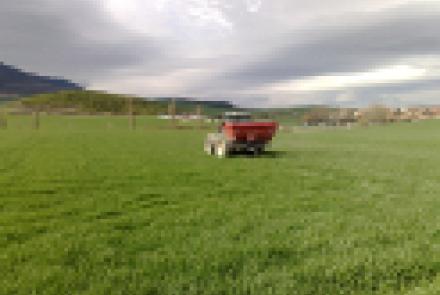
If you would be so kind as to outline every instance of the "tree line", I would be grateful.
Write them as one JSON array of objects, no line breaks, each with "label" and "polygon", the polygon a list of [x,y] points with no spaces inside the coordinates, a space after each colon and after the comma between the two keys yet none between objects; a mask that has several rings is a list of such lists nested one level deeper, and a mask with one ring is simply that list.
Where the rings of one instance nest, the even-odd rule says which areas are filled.
[{"label": "tree line", "polygon": [[167,112],[167,102],[149,101],[136,97],[132,97],[116,94],[112,94],[96,91],[68,91],[62,91],[54,93],[40,94],[24,98],[20,101],[22,106],[29,109],[48,112],[55,111],[60,111],[68,109],[74,112],[83,113],[101,113],[126,114],[130,108],[130,103],[132,103],[132,108],[135,114],[146,115],[159,114]]}]

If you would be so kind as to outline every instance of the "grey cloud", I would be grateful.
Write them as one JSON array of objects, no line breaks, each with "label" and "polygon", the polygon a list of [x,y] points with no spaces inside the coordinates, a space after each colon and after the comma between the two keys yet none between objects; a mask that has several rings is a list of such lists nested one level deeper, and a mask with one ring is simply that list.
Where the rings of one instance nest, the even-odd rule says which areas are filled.
[{"label": "grey cloud", "polygon": [[146,64],[150,61],[156,60],[161,55],[161,51],[153,40],[135,35],[133,32],[125,31],[116,25],[107,20],[105,15],[100,8],[80,1],[64,2],[54,5],[54,2],[41,0],[37,5],[30,1],[0,2],[0,57],[7,63],[12,63],[21,67],[44,73],[66,75],[70,78],[84,79],[82,77],[107,76],[112,70]]},{"label": "grey cloud", "polygon": [[440,37],[436,28],[440,27],[440,11],[436,5],[435,10],[428,14],[406,13],[407,9],[401,9],[402,15],[392,18],[382,15],[380,19],[364,24],[353,23],[351,27],[328,28],[324,26],[316,27],[315,30],[321,32],[319,38],[301,44],[289,45],[289,38],[287,37],[285,46],[270,51],[266,57],[260,55],[257,61],[241,65],[237,68],[228,70],[218,77],[229,85],[239,86],[240,84],[248,87],[295,78],[345,72],[362,71],[392,63],[404,57],[440,54]]},{"label": "grey cloud", "polygon": [[[394,64],[409,57],[440,56],[440,35],[436,32],[440,25],[440,5],[432,1],[424,3],[417,1],[410,5],[403,5],[376,12],[361,12],[361,8],[369,6],[363,0],[306,1],[288,0],[264,1],[258,13],[247,13],[244,1],[224,0],[226,17],[233,25],[233,30],[223,36],[217,35],[210,36],[203,30],[183,32],[187,27],[179,27],[178,18],[169,15],[165,19],[171,22],[169,31],[178,26],[175,36],[169,35],[163,39],[133,32],[114,22],[103,7],[103,1],[66,1],[46,0],[32,1],[0,1],[0,59],[8,63],[45,74],[60,75],[80,81],[92,82],[97,81],[110,86],[118,82],[118,78],[143,77],[163,77],[187,70],[201,70],[200,79],[196,76],[177,75],[178,83],[184,85],[181,95],[193,95],[205,98],[230,98],[241,104],[263,105],[272,101],[271,96],[288,105],[292,102],[287,95],[271,93],[264,94],[257,91],[252,96],[252,91],[261,86],[286,80],[330,74],[346,74],[370,70]],[[372,85],[345,90],[314,92],[292,95],[320,103],[334,100],[346,91],[351,91],[358,101],[370,101],[375,97],[392,96],[401,93],[436,88],[430,81],[406,82],[398,84]],[[141,90],[140,95],[149,95],[149,89]],[[164,86],[163,92],[168,94],[169,89]],[[127,93],[132,93],[133,89],[126,89]],[[383,1],[374,0],[375,5]],[[194,35],[187,40],[185,36]]]}]

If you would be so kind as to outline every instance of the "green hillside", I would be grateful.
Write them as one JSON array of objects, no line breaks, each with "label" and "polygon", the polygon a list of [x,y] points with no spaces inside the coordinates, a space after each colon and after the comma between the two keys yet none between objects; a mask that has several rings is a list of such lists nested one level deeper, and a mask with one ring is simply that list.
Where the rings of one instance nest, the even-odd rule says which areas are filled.
[{"label": "green hillside", "polygon": [[[40,94],[22,98],[19,105],[25,108],[34,109],[38,109],[42,111],[55,111],[65,109],[73,109],[79,113],[88,113],[97,114],[101,113],[126,114],[129,109],[129,100],[132,99],[134,112],[139,115],[150,115],[167,114],[171,99],[149,98],[129,97],[129,96],[96,91],[81,91],[63,91],[47,94]],[[278,121],[283,124],[301,124],[304,113],[310,111],[310,107],[286,108],[267,108],[263,109],[249,108],[239,108],[226,101],[208,101],[176,98],[175,101],[176,114],[193,114],[197,112],[197,108],[200,106],[202,114],[210,116],[218,116],[227,111],[243,110],[253,113],[255,118],[273,119]],[[17,103],[11,103],[11,105],[17,106]]]},{"label": "green hillside", "polygon": [[[26,108],[37,109],[44,111],[52,111],[62,109],[74,109],[79,113],[102,113],[125,114],[129,111],[129,101],[132,100],[133,104],[133,109],[136,114],[143,115],[151,115],[164,114],[168,113],[168,107],[170,102],[163,100],[154,100],[117,94],[113,94],[96,91],[61,91],[55,93],[34,95],[27,97],[21,98],[21,105]],[[198,105],[200,105],[203,114],[213,115],[217,115],[234,107],[232,105],[222,104],[216,104],[211,102],[185,101],[176,100],[176,114],[191,113],[195,113]]]},{"label": "green hillside", "polygon": [[68,108],[72,108],[80,112],[96,113],[109,112],[116,114],[120,114],[127,113],[129,109],[129,100],[132,99],[134,111],[139,114],[152,114],[165,113],[167,110],[167,103],[143,101],[139,98],[101,92],[95,91],[61,91],[55,93],[45,94],[41,94],[23,98],[21,101],[22,105],[29,108],[38,109],[46,111]]}]

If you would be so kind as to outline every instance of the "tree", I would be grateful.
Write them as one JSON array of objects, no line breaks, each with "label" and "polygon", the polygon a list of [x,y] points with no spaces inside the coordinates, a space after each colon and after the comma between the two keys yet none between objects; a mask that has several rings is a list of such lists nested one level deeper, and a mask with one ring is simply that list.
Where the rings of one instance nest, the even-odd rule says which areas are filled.
[{"label": "tree", "polygon": [[361,111],[361,117],[360,122],[362,125],[377,124],[383,124],[389,121],[390,117],[390,110],[386,107],[382,105],[373,105]]},{"label": "tree", "polygon": [[304,122],[308,124],[309,125],[318,125],[321,123],[328,123],[328,122],[330,118],[330,110],[328,107],[324,107],[318,106],[320,107],[313,107],[309,112],[305,114],[303,118]]}]

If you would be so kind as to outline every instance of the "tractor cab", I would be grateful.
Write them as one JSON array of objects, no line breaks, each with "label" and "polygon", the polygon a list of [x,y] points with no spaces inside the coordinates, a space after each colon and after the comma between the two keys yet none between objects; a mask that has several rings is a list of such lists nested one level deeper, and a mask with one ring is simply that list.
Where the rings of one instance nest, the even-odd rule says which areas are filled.
[{"label": "tractor cab", "polygon": [[226,122],[236,123],[239,122],[249,122],[252,120],[251,115],[250,113],[244,112],[226,112],[223,117],[223,121]]}]

